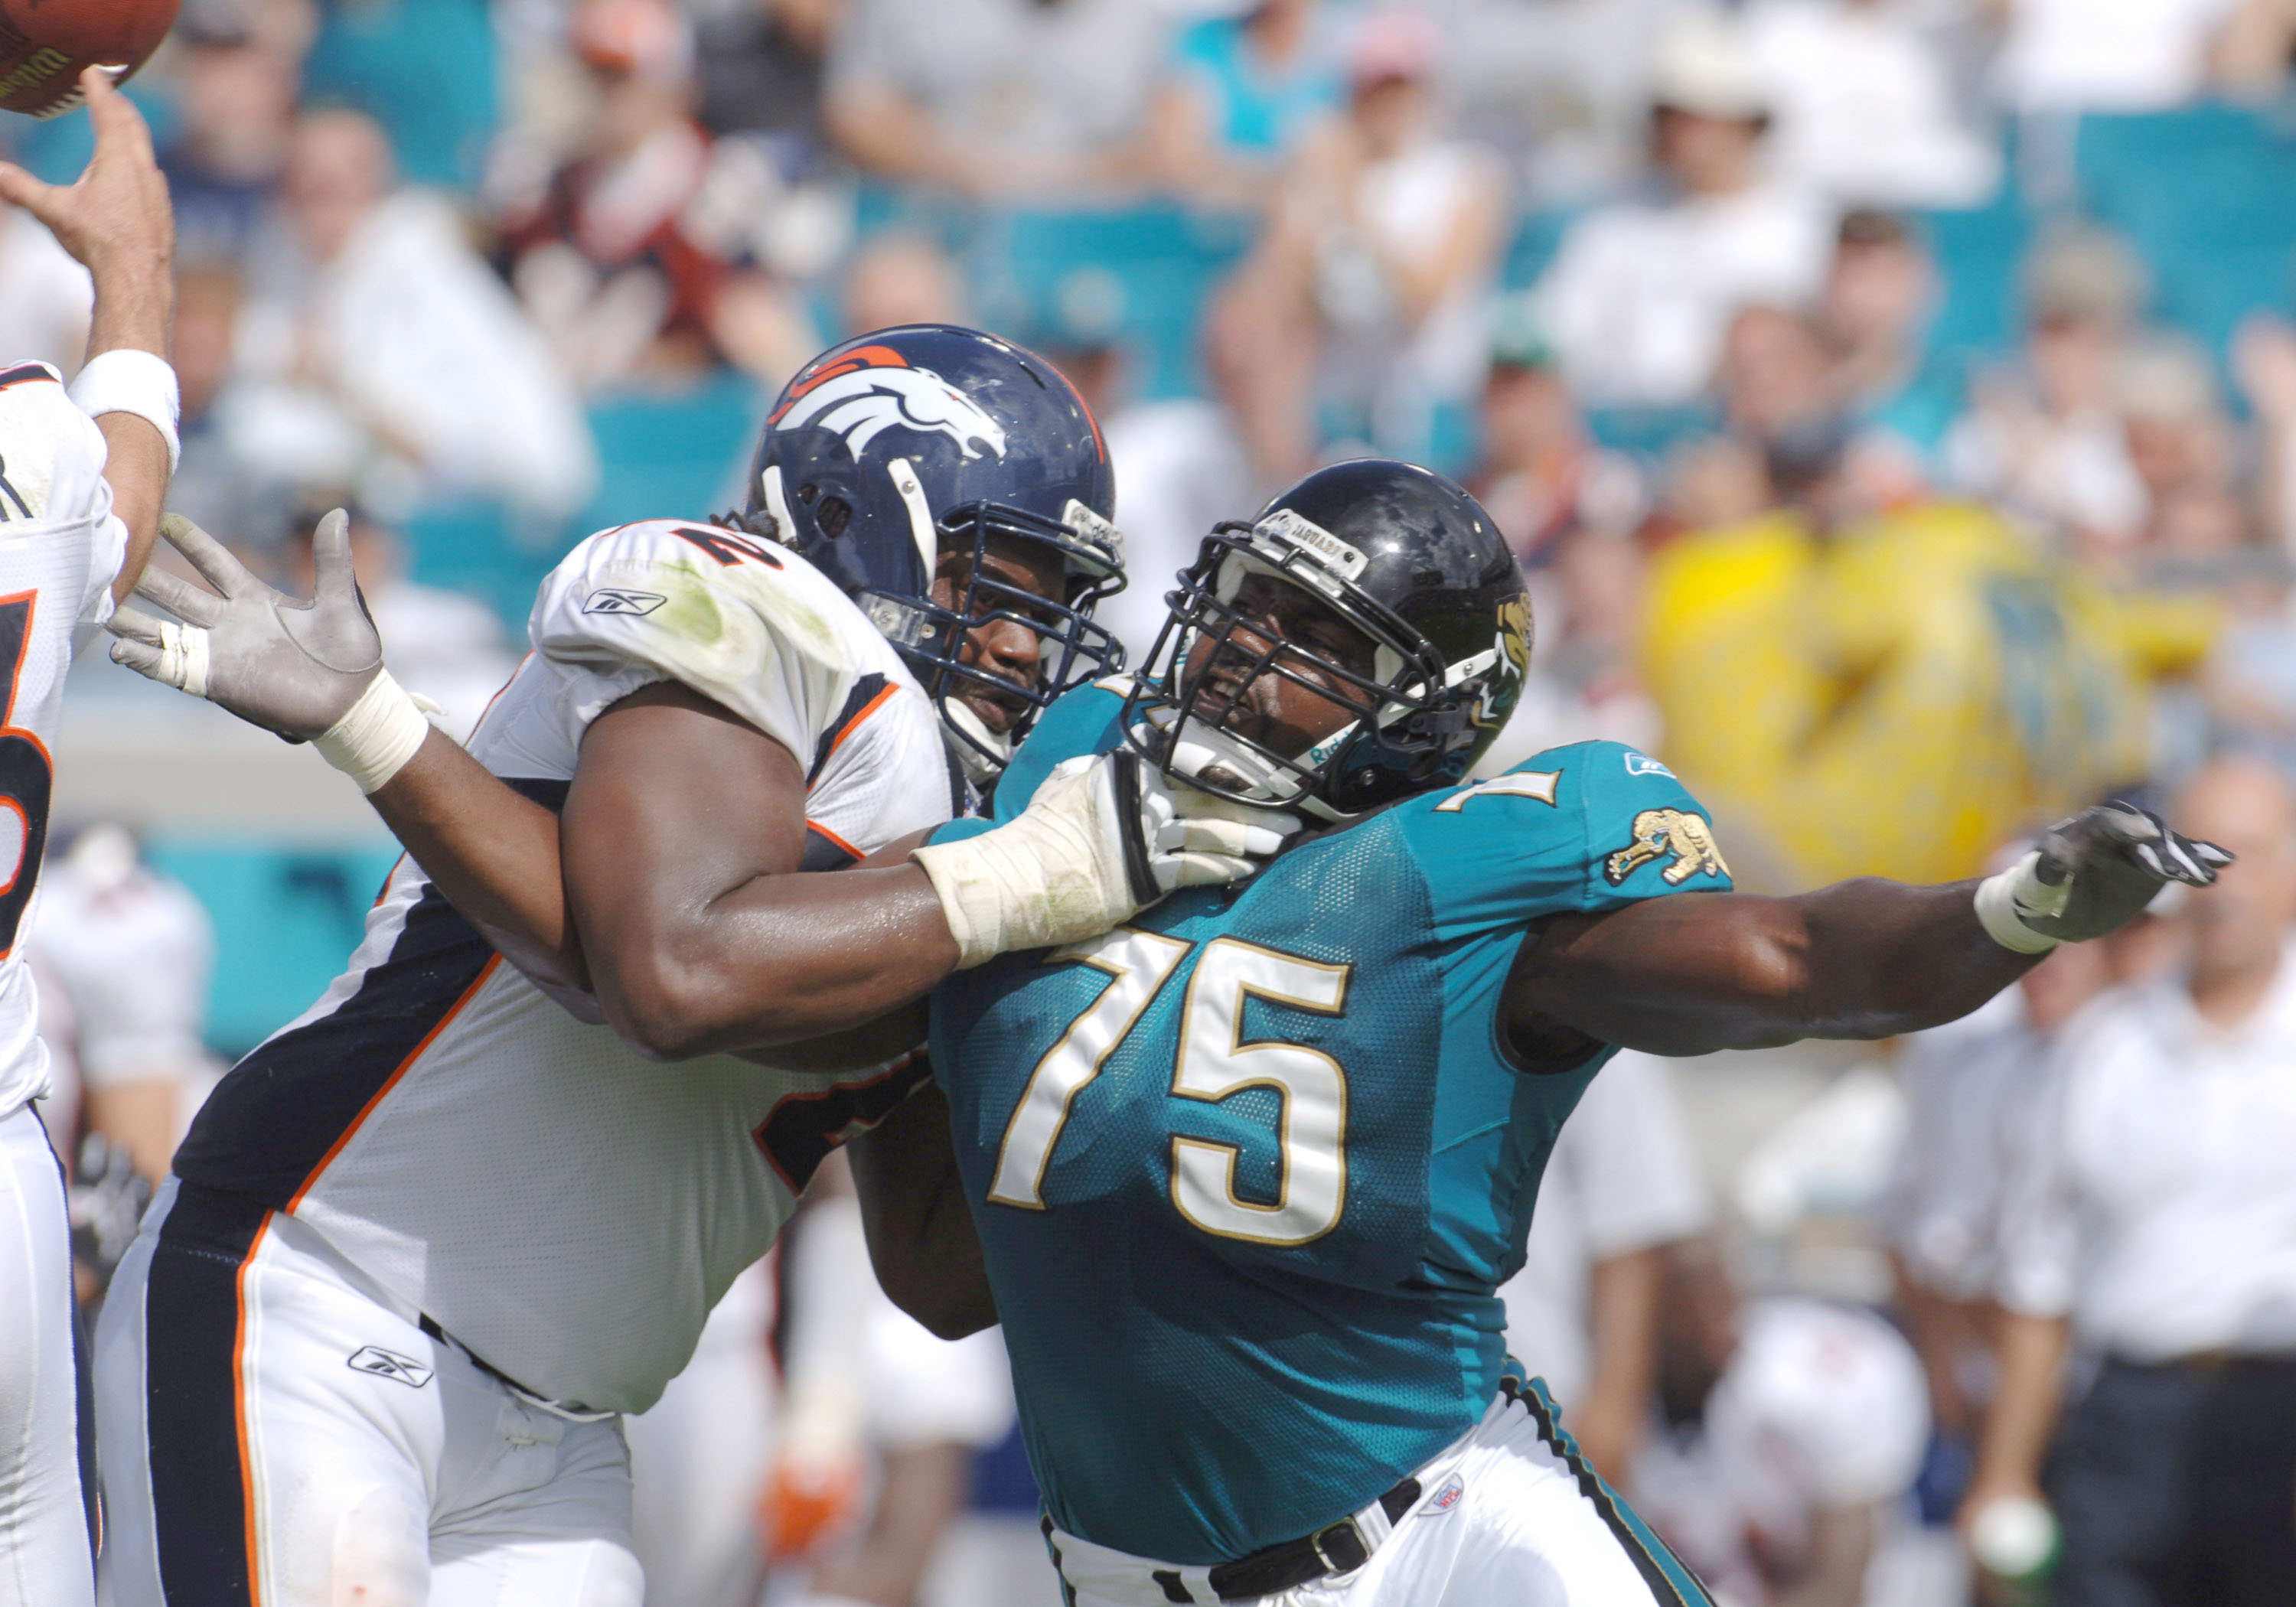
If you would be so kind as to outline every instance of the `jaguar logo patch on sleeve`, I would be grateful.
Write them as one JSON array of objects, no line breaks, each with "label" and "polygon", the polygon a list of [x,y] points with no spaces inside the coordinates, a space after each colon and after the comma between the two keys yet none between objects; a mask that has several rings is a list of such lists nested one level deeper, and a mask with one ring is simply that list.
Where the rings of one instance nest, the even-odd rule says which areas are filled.
[{"label": "jaguar logo patch on sleeve", "polygon": [[1620,885],[1643,865],[1664,862],[1663,878],[1669,885],[1679,886],[1698,873],[1718,878],[1730,873],[1706,819],[1672,808],[1643,810],[1634,818],[1630,844],[1607,856],[1604,865],[1606,879],[1614,886]]}]

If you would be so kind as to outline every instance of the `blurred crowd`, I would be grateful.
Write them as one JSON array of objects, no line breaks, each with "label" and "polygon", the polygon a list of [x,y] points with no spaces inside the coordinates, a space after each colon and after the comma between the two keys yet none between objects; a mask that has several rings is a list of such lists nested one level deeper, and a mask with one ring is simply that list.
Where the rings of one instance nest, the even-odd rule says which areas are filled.
[{"label": "blurred crowd", "polygon": [[[425,579],[443,555],[407,534],[439,507],[493,508],[484,538],[549,557],[581,534],[612,455],[601,407],[726,381],[754,409],[829,340],[904,321],[979,322],[1046,351],[1104,420],[1134,581],[1103,612],[1139,657],[1201,533],[1321,460],[1377,449],[1458,471],[1494,513],[1532,583],[1539,635],[1530,689],[1492,765],[1597,734],[1659,754],[1710,807],[1741,888],[1785,891],[1865,873],[1935,881],[1977,874],[2053,818],[2108,795],[2142,799],[2243,855],[2224,885],[2110,943],[2065,949],[1982,1016],[1866,1059],[1672,1066],[1626,1056],[1599,1081],[1556,1151],[1510,1318],[1516,1349],[1551,1382],[1592,1456],[1734,1603],[2228,1603],[2296,1598],[2296,973],[2280,961],[2296,906],[2296,259],[2225,335],[2164,316],[2161,262],[2080,209],[2064,176],[2080,119],[2227,107],[2276,130],[2291,105],[2296,2],[2269,0],[186,0],[175,38],[139,78],[178,209],[184,455],[173,503],[276,577],[307,577],[315,513],[351,506],[362,579],[401,678],[466,730],[513,661],[521,620]],[[754,1602],[768,1552],[784,1601],[1045,1601],[1023,1472],[1003,1522],[964,1538],[968,1480],[1005,1480],[1011,1409],[994,1351],[944,1352],[852,1284],[854,1224],[830,1186],[775,1264],[729,1300],[684,1393],[632,1431],[660,1607]],[[212,1073],[197,1022],[212,945],[195,902],[95,831],[63,863],[36,941],[84,1075],[80,1206],[92,1270]],[[90,304],[86,278],[29,219],[0,205],[0,353],[75,365]],[[1155,351],[1119,260],[1037,281],[1021,241],[1126,217],[1203,247]],[[2023,218],[2003,339],[1976,350],[1934,337],[1957,270],[1940,228],[2007,206]],[[82,996],[73,955],[152,942],[168,999]],[[0,149],[69,171],[71,127],[0,118]]]}]

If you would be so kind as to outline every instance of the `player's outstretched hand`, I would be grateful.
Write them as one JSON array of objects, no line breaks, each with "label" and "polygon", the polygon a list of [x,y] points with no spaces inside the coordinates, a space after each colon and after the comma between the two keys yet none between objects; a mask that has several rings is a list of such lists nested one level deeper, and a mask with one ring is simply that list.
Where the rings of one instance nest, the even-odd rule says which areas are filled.
[{"label": "player's outstretched hand", "polygon": [[156,569],[145,572],[135,594],[177,617],[178,625],[124,607],[111,620],[112,660],[161,683],[215,702],[243,719],[295,742],[316,738],[338,725],[383,671],[381,642],[354,578],[346,514],[339,509],[322,520],[314,537],[315,595],[308,601],[290,597],[250,572],[217,541],[180,514],[162,519],[161,534],[216,589],[211,593]]},{"label": "player's outstretched hand", "polygon": [[2179,836],[2157,815],[2123,804],[2096,806],[2049,829],[2034,851],[1980,885],[1977,898],[1979,916],[1997,940],[2024,952],[2038,952],[2062,941],[2085,940],[2103,935],[2136,918],[2166,883],[2208,887],[2234,856],[2215,845]]},{"label": "player's outstretched hand", "polygon": [[1167,780],[1128,750],[1065,761],[1039,786],[1023,814],[991,832],[917,849],[913,856],[933,882],[967,968],[1006,952],[1065,944],[1099,936],[1177,888],[1231,882],[1250,875],[1300,826],[1296,816],[1230,803]]},{"label": "player's outstretched hand", "polygon": [[124,278],[167,283],[174,248],[174,227],[168,184],[157,164],[148,127],[132,102],[116,88],[111,72],[92,66],[80,76],[95,137],[94,156],[78,181],[70,185],[48,185],[20,168],[0,162],[0,197],[20,206],[50,229],[65,250],[89,269],[97,281],[99,299],[119,293]]}]

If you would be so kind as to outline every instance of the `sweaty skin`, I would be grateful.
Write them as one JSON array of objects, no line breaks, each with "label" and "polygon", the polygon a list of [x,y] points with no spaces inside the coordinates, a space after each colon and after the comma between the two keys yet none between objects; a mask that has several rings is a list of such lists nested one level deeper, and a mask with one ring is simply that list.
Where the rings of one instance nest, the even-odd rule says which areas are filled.
[{"label": "sweaty skin", "polygon": [[[958,952],[929,878],[906,857],[922,838],[903,840],[833,878],[797,873],[804,845],[805,773],[793,754],[716,702],[667,683],[624,698],[589,726],[562,816],[518,795],[453,742],[434,734],[408,765],[371,797],[378,812],[452,902],[507,958],[563,1003],[593,993],[606,1020],[633,1045],[664,1059],[791,1044],[856,1027],[922,996],[957,964]],[[989,619],[968,632],[962,661],[1025,685],[1039,669],[1039,635],[1019,620]],[[992,545],[981,566],[988,575],[1037,594],[1060,584],[1055,561]],[[955,691],[993,732],[1009,730],[1022,705],[967,682]],[[932,587],[936,602],[952,607],[966,553],[946,554]]]}]

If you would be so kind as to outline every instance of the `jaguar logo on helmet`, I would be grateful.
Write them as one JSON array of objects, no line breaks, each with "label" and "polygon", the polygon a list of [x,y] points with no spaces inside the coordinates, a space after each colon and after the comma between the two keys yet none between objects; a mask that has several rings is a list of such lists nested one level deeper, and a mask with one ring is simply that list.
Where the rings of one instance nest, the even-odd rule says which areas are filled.
[{"label": "jaguar logo on helmet", "polygon": [[1001,460],[1006,453],[1006,431],[986,410],[933,371],[910,365],[899,352],[884,346],[866,346],[841,354],[836,362],[792,383],[786,401],[767,421],[775,429],[821,428],[837,434],[857,463],[872,441],[890,429],[947,436],[968,459],[983,456],[983,448]]}]

